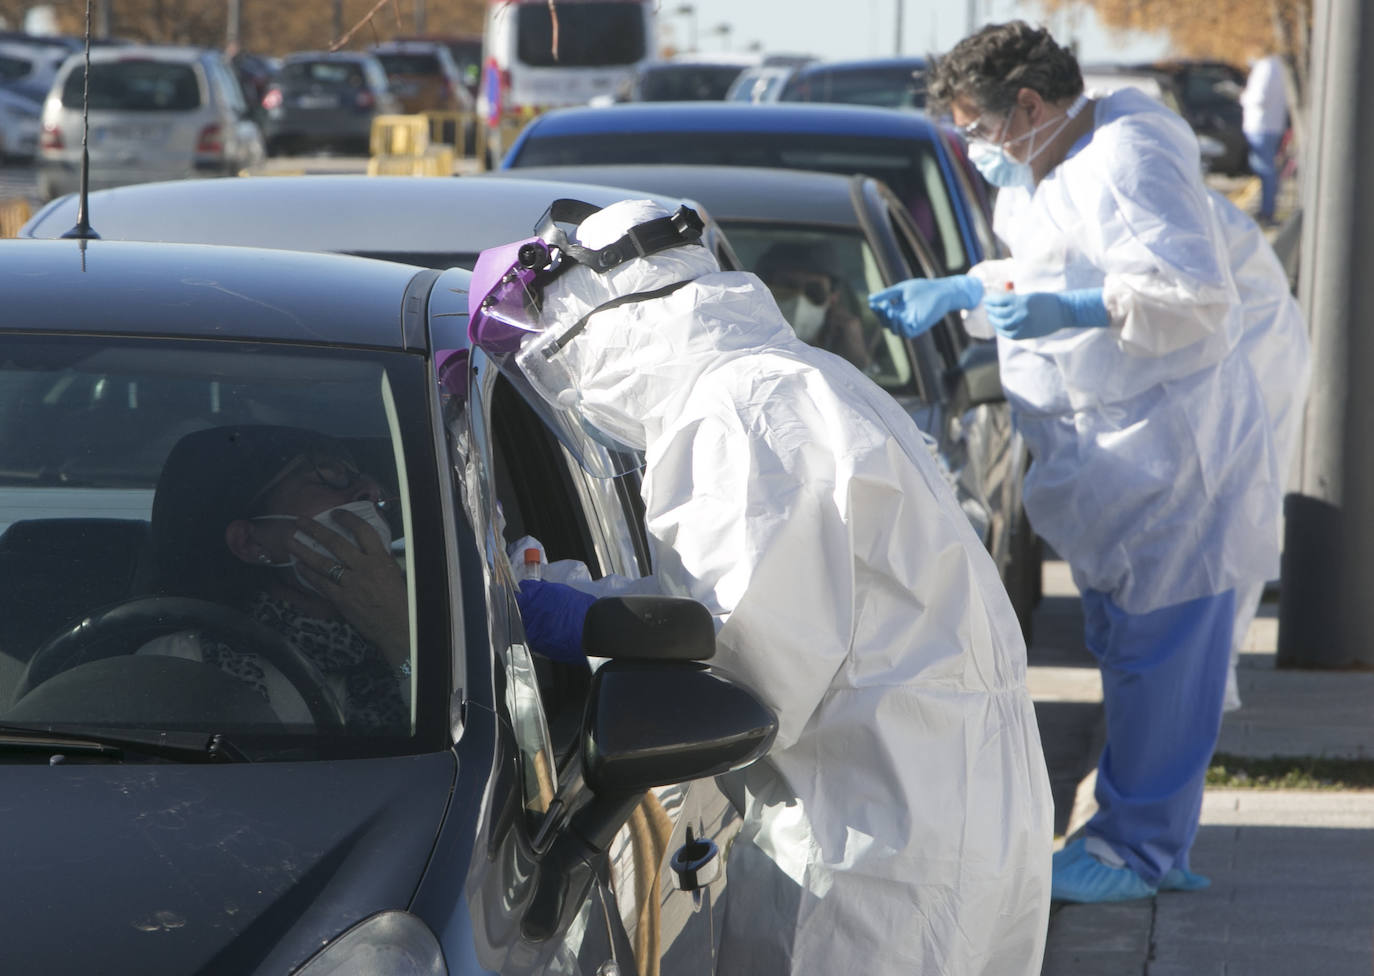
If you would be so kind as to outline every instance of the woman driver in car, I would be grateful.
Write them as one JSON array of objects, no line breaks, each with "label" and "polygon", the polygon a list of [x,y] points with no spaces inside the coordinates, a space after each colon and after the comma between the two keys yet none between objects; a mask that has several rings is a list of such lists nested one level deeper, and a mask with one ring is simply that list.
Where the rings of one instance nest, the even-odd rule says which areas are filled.
[{"label": "woman driver in car", "polygon": [[[342,443],[308,429],[269,425],[244,425],[201,430],[183,437],[171,450],[159,478],[151,518],[148,577],[141,589],[156,595],[193,597],[231,605],[282,635],[318,667],[336,691],[350,730],[403,731],[409,722],[409,632],[406,580],[390,550],[391,531],[380,511],[382,488],[373,478],[359,471]],[[143,651],[198,657],[245,681],[276,706],[284,679],[260,656],[202,637],[188,653],[186,639],[172,636]]]}]

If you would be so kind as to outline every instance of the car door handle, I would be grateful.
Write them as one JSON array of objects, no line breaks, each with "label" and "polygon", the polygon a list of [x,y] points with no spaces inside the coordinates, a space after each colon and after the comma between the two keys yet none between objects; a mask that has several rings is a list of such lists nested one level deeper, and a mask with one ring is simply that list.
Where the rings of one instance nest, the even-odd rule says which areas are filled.
[{"label": "car door handle", "polygon": [[694,838],[690,825],[687,829],[687,842],[673,854],[670,863],[678,889],[684,891],[697,891],[706,887],[718,877],[720,872],[719,848],[710,838]]}]

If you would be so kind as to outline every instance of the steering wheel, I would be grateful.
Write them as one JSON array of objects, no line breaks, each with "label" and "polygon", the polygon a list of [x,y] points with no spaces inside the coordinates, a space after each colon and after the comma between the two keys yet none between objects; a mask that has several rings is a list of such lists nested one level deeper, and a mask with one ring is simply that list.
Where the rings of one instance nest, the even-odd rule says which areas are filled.
[{"label": "steering wheel", "polygon": [[220,640],[245,653],[259,654],[274,666],[298,689],[318,730],[338,733],[344,729],[344,713],[331,687],[318,667],[283,636],[238,610],[213,602],[185,597],[148,597],[127,601],[84,620],[48,641],[33,654],[12,695],[17,703],[25,694],[55,675],[89,661],[133,653],[152,639],[188,629],[208,638]]}]

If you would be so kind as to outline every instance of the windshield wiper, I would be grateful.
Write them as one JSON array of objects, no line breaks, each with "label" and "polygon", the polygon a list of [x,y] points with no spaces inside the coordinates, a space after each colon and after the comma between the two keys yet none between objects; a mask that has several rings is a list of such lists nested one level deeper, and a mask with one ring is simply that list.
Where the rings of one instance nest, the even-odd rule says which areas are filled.
[{"label": "windshield wiper", "polygon": [[201,732],[86,728],[68,730],[8,724],[0,724],[0,750],[50,751],[56,754],[79,754],[107,756],[112,759],[122,759],[127,752],[185,762],[250,762],[249,757],[221,734]]}]

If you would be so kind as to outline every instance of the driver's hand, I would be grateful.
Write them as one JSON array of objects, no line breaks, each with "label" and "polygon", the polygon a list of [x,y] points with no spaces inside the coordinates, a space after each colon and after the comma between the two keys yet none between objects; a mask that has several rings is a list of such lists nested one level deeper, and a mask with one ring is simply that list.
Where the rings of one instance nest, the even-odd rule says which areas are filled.
[{"label": "driver's hand", "polygon": [[[365,520],[348,511],[336,511],[332,518],[358,541],[356,546],[345,537],[312,519],[299,518],[296,527],[332,553],[332,557],[313,551],[293,538],[288,545],[298,565],[323,597],[368,640],[382,649],[391,665],[398,667],[409,659],[409,618],[405,577],[392,554],[385,548],[376,532]],[[330,571],[336,563],[343,567],[336,580],[331,578]]]}]

